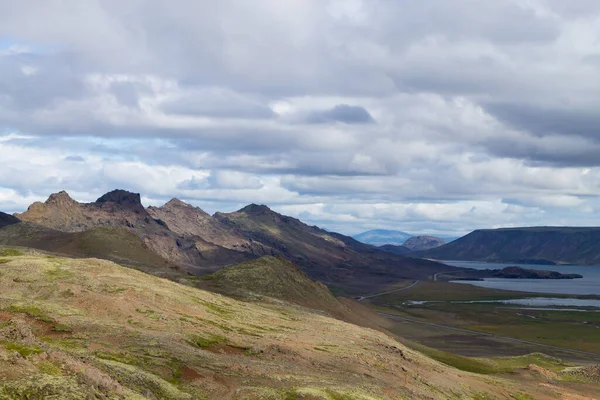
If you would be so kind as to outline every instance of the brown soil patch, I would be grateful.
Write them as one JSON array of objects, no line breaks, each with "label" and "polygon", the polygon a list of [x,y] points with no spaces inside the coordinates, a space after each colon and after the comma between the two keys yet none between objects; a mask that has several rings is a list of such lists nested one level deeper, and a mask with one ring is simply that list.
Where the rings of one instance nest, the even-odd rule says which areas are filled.
[{"label": "brown soil patch", "polygon": [[5,322],[9,321],[12,317],[13,314],[8,312],[0,312],[0,322]]},{"label": "brown soil patch", "polygon": [[193,369],[186,365],[185,367],[184,365],[182,372],[182,376],[184,380],[191,381],[200,379],[204,379],[205,377]]}]

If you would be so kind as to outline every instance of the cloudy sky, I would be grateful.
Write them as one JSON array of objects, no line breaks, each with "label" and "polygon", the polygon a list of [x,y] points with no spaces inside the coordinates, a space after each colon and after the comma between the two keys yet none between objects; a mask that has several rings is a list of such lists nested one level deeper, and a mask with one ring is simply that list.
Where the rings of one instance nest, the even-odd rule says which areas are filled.
[{"label": "cloudy sky", "polygon": [[15,213],[63,188],[79,201],[92,201],[110,189],[121,188],[142,193],[145,205],[158,205],[175,196],[209,211],[231,211],[251,202],[269,204],[274,210],[350,235],[370,228],[390,228],[416,233],[463,234],[475,228],[530,225],[600,225],[600,2],[593,0],[427,0],[174,0],[0,1],[0,210]]}]

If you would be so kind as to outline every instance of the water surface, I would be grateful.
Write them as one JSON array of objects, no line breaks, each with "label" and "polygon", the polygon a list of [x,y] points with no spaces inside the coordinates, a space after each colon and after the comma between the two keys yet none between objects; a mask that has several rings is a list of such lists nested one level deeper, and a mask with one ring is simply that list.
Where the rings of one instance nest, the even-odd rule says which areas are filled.
[{"label": "water surface", "polygon": [[566,274],[571,273],[581,274],[584,278],[576,279],[555,280],[539,279],[515,279],[493,278],[485,278],[484,281],[454,281],[454,282],[496,289],[511,290],[527,292],[581,295],[600,295],[600,266],[594,266],[568,265],[563,266],[518,264],[512,263],[508,264],[494,263],[490,263],[475,261],[441,261],[448,265],[468,268],[481,269],[501,269],[507,266],[517,266],[528,269],[539,270],[551,270]]}]

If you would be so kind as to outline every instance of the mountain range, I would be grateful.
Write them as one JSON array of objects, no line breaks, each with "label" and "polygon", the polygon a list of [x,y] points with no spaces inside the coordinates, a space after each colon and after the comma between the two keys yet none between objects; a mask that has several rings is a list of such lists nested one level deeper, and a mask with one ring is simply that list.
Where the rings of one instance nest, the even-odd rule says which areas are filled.
[{"label": "mountain range", "polygon": [[276,213],[264,205],[251,204],[235,212],[210,215],[199,208],[174,198],[160,207],[144,207],[140,200],[140,195],[123,190],[114,190],[100,197],[93,203],[80,203],[74,200],[64,191],[50,195],[46,201],[33,203],[25,212],[2,218],[5,227],[0,230],[0,244],[24,246],[78,256],[100,257],[135,266],[154,267],[157,274],[185,273],[199,275],[214,272],[226,266],[267,255],[284,257],[297,265],[312,278],[328,284],[354,290],[361,290],[391,283],[401,279],[422,279],[449,267],[435,262],[407,257],[387,252],[349,237],[304,224],[300,220]]},{"label": "mountain range", "polygon": [[524,227],[522,228],[510,228],[477,230],[455,241],[433,249],[417,252],[416,256],[442,260],[486,261],[493,262],[520,263],[555,264],[573,264],[596,265],[600,264],[600,228],[590,227]]},{"label": "mountain range", "polygon": [[[387,245],[406,246],[406,242],[411,239],[417,237],[419,242],[422,242],[429,238],[430,246],[435,244],[431,240],[439,241],[439,245],[458,239],[454,236],[424,235],[416,235],[397,230],[374,229],[376,230],[370,230],[353,236],[353,238],[361,242],[379,247]],[[409,243],[408,248],[414,247]],[[412,250],[422,250],[422,248]]]}]

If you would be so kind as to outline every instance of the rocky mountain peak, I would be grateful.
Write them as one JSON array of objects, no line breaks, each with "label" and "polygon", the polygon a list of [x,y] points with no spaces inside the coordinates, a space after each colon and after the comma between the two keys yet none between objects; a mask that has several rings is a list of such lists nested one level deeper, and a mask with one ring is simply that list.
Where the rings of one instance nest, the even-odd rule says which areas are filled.
[{"label": "rocky mountain peak", "polygon": [[69,194],[65,191],[64,190],[57,193],[55,193],[51,194],[44,204],[49,205],[56,205],[61,206],[68,205],[77,204],[77,202],[71,198]]},{"label": "rocky mountain peak", "polygon": [[175,207],[196,208],[190,204],[183,201],[177,198],[173,198],[166,203],[165,203],[163,207],[164,207],[170,208]]},{"label": "rocky mountain peak", "polygon": [[258,205],[253,203],[246,206],[239,210],[237,211],[241,213],[252,214],[263,214],[274,213],[269,207],[263,204],[264,205]]},{"label": "rocky mountain peak", "polygon": [[96,203],[115,203],[123,206],[130,207],[142,207],[140,195],[139,193],[134,193],[124,190],[118,189],[107,193],[96,200]]}]

